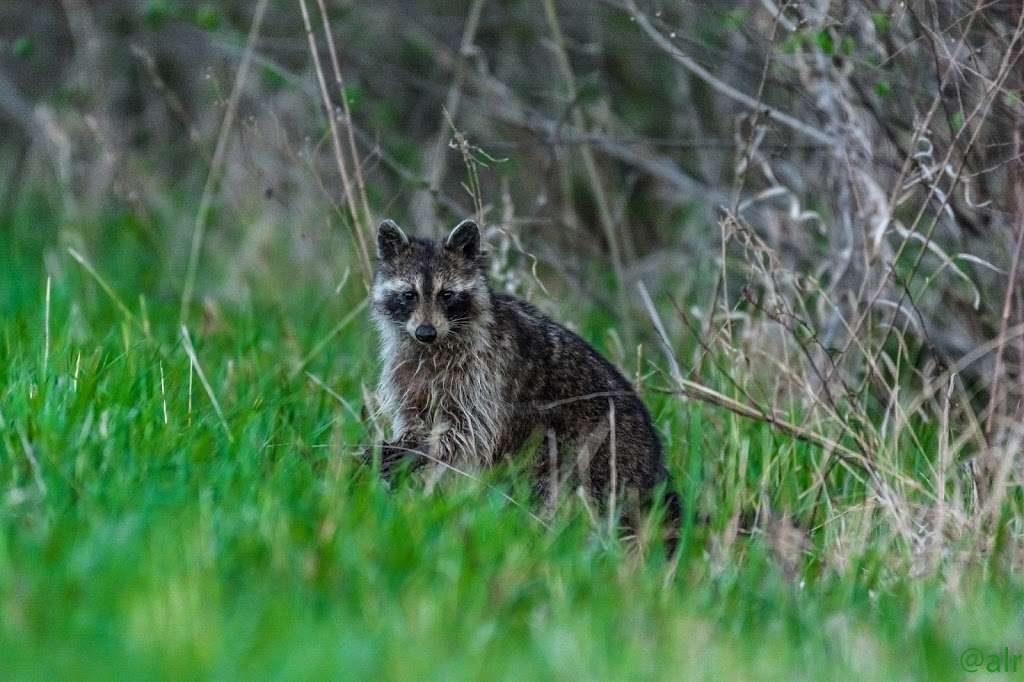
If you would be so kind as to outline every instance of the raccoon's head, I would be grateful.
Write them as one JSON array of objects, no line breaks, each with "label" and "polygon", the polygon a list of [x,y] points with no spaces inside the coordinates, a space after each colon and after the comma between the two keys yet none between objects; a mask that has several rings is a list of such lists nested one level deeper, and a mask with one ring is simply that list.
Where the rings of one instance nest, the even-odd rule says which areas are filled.
[{"label": "raccoon's head", "polygon": [[439,242],[407,236],[394,222],[385,219],[379,227],[377,237],[379,264],[375,276],[372,294],[375,315],[380,325],[393,327],[424,346],[444,346],[455,341],[468,339],[482,318],[490,314],[490,294],[485,272],[485,254],[481,249],[480,228],[471,220],[465,220],[458,224],[445,239]]}]

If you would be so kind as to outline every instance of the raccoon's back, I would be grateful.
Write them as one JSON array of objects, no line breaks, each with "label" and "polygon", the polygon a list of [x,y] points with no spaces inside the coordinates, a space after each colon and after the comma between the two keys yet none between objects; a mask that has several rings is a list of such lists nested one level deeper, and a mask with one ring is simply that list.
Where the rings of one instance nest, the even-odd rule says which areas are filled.
[{"label": "raccoon's back", "polygon": [[509,367],[520,400],[539,402],[563,400],[598,393],[621,393],[632,394],[632,387],[617,369],[577,334],[554,321],[531,304],[510,295],[494,295],[495,323],[499,328],[498,336],[509,346],[503,350],[514,358]]}]

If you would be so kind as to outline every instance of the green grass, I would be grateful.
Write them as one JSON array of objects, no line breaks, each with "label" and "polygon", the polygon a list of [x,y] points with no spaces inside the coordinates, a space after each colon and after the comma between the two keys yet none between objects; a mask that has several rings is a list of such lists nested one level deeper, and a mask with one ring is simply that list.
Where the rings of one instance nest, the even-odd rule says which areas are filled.
[{"label": "green grass", "polygon": [[[524,485],[514,471],[494,471],[483,484],[456,478],[428,497],[414,484],[389,492],[353,456],[376,435],[363,413],[364,390],[376,381],[375,338],[363,313],[306,366],[348,402],[354,413],[295,368],[302,359],[360,299],[361,284],[352,279],[338,296],[303,280],[303,273],[264,274],[250,283],[255,293],[246,303],[221,302],[188,323],[196,352],[225,416],[222,423],[180,343],[175,270],[139,221],[117,213],[72,229],[41,200],[23,202],[0,231],[0,675],[1,678],[439,679],[830,678],[961,677],[960,652],[970,645],[987,651],[1024,650],[1020,580],[994,563],[960,574],[912,578],[892,556],[896,545],[885,526],[869,529],[865,546],[836,561],[838,531],[820,530],[791,576],[767,536],[723,540],[732,513],[758,500],[806,518],[814,500],[804,496],[823,454],[767,429],[698,405],[645,394],[660,424],[680,490],[710,521],[688,529],[677,571],[671,571],[655,546],[643,558],[591,523],[581,505],[569,505],[547,531],[500,493],[525,501]],[[839,470],[829,478],[828,494],[838,508],[848,499],[851,515],[865,491]],[[129,319],[90,275],[67,254],[66,245],[80,246],[132,314]],[[585,334],[604,347],[601,320],[589,315]],[[49,349],[44,324],[47,272],[52,276]],[[927,462],[908,452],[906,466],[927,470]]]}]

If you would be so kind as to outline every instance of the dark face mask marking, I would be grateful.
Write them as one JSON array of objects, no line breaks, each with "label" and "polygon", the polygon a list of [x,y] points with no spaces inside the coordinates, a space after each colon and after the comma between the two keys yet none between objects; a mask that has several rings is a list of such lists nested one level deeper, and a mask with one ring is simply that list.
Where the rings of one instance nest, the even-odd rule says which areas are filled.
[{"label": "dark face mask marking", "polygon": [[[417,238],[411,238],[399,249],[394,249],[382,257],[378,272],[379,280],[395,280],[408,283],[401,288],[386,293],[377,305],[379,311],[401,328],[405,333],[424,344],[429,342],[417,336],[429,336],[429,332],[417,335],[421,327],[431,327],[436,335],[430,342],[439,343],[450,334],[455,335],[466,332],[480,313],[482,303],[476,299],[475,291],[486,291],[486,285],[481,285],[483,261],[475,257],[468,257],[465,249],[450,248]],[[410,291],[416,292],[414,297],[407,297]]]},{"label": "dark face mask marking", "polygon": [[439,298],[440,306],[447,318],[453,322],[459,322],[468,320],[475,317],[476,311],[472,296],[467,292],[451,292],[451,296],[447,300]]},{"label": "dark face mask marking", "polygon": [[396,291],[388,294],[384,301],[384,307],[388,316],[395,321],[403,323],[407,321],[414,311],[418,303],[418,296],[409,298],[406,291]]}]

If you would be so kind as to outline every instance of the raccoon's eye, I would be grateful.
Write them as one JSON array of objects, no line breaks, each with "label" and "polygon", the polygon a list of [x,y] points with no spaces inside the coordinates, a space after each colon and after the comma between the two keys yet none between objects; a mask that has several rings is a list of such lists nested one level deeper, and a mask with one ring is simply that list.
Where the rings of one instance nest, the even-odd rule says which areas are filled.
[{"label": "raccoon's eye", "polygon": [[442,290],[439,294],[440,301],[447,302],[451,301],[454,296],[454,292],[447,290]]},{"label": "raccoon's eye", "polygon": [[417,292],[413,290],[407,290],[401,294],[404,301],[409,302],[414,301],[417,297]]}]

